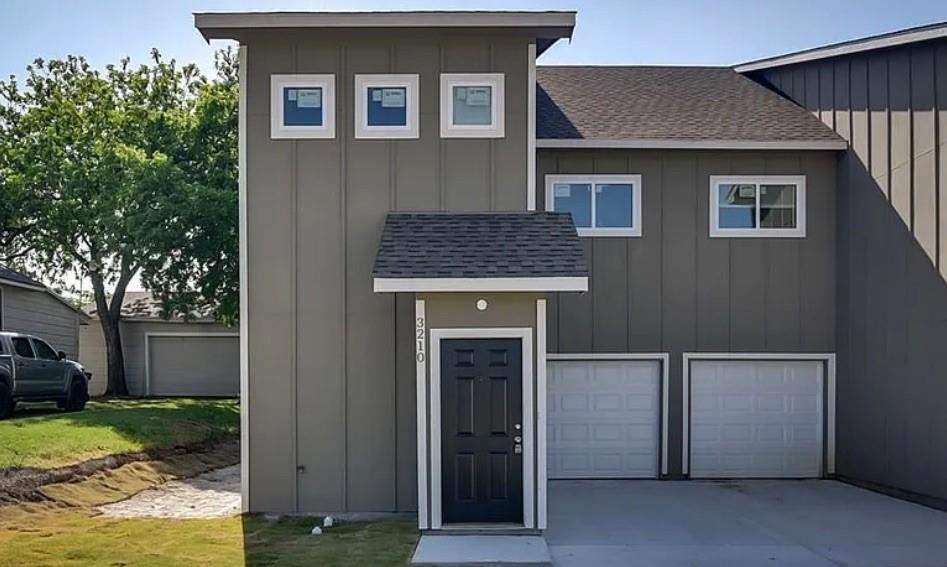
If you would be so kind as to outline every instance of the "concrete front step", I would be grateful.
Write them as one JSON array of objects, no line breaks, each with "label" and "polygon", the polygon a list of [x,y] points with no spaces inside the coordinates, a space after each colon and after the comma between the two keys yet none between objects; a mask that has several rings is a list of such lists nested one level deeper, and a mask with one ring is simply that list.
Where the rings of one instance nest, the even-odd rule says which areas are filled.
[{"label": "concrete front step", "polygon": [[412,560],[412,565],[439,566],[437,567],[472,565],[535,566],[551,566],[551,557],[545,540],[542,536],[512,535],[422,535]]}]

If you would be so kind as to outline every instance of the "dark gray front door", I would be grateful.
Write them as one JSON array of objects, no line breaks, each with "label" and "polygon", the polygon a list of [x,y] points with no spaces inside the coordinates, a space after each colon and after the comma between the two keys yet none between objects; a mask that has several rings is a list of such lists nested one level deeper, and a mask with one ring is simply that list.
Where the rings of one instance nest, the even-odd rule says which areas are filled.
[{"label": "dark gray front door", "polygon": [[522,349],[520,339],[450,339],[441,341],[442,435],[442,509],[443,523],[523,523],[522,428]]}]

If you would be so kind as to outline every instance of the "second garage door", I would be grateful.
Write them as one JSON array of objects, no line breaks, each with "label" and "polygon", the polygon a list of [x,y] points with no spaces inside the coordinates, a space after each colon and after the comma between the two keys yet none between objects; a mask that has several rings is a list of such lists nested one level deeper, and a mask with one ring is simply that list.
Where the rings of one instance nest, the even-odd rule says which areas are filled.
[{"label": "second garage door", "polygon": [[656,478],[658,473],[658,462],[660,399],[659,388],[660,363],[656,361],[598,361],[558,360],[548,362],[547,379],[548,399],[547,434],[548,478]]},{"label": "second garage door", "polygon": [[193,336],[148,336],[148,394],[154,396],[212,396],[231,397],[239,395],[239,338],[235,336]]},{"label": "second garage door", "polygon": [[690,369],[690,475],[694,478],[812,478],[821,476],[823,447],[823,365],[822,361],[730,360],[693,360]]}]

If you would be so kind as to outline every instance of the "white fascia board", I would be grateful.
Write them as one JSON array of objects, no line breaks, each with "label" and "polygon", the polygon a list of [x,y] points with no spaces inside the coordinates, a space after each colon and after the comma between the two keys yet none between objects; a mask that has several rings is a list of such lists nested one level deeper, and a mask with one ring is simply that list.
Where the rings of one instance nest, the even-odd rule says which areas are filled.
[{"label": "white fascia board", "polygon": [[579,149],[696,149],[719,150],[820,150],[838,151],[848,149],[848,143],[842,139],[821,141],[756,141],[734,140],[687,140],[665,139],[538,139],[535,147],[542,149],[568,148]]},{"label": "white fascia board", "polygon": [[780,56],[753,61],[734,66],[733,71],[743,73],[840,56],[941,38],[947,37],[947,25],[941,25],[934,27],[915,31],[901,32],[835,44]]},{"label": "white fascia board", "polygon": [[550,292],[557,291],[588,292],[588,277],[544,277],[522,278],[376,278],[374,280],[374,293],[395,292]]},{"label": "white fascia board", "polygon": [[194,24],[197,29],[228,28],[362,28],[368,27],[451,28],[532,28],[568,28],[570,35],[575,23],[576,12],[572,11],[505,11],[488,12],[470,11],[413,11],[391,12],[302,12],[194,12]]}]

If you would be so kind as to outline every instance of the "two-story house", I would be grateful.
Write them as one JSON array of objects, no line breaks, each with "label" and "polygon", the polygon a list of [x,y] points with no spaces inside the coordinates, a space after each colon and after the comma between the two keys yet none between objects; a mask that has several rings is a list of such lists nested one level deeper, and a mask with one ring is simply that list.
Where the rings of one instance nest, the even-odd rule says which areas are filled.
[{"label": "two-story house", "polygon": [[[742,70],[724,67],[537,67],[537,60],[554,42],[572,36],[573,12],[408,12],[400,13],[197,13],[196,24],[206,39],[236,39],[240,44],[241,392],[244,508],[256,512],[417,511],[421,529],[490,523],[545,529],[548,478],[815,478],[835,475],[947,499],[947,460],[927,454],[923,474],[892,472],[862,448],[878,443],[879,421],[904,419],[908,404],[892,401],[893,409],[866,402],[864,361],[853,342],[880,280],[866,297],[865,265],[898,255],[866,256],[852,239],[880,221],[856,219],[855,193],[874,191],[853,181],[849,131],[786,95],[777,61]],[[943,402],[945,372],[931,367],[947,334],[941,314],[946,291],[941,278],[908,300],[909,282],[880,308],[888,318],[901,308],[933,320],[918,349],[902,344],[904,325],[868,345],[877,358],[894,348],[912,360],[897,370],[901,385],[921,383]],[[915,435],[919,453],[945,439],[947,424],[926,413],[928,427],[902,428],[901,436]],[[947,227],[920,212],[931,245],[941,251]],[[918,267],[930,279],[939,265]],[[898,397],[899,387],[883,386],[887,396]],[[868,372],[877,387],[887,375]]]}]

